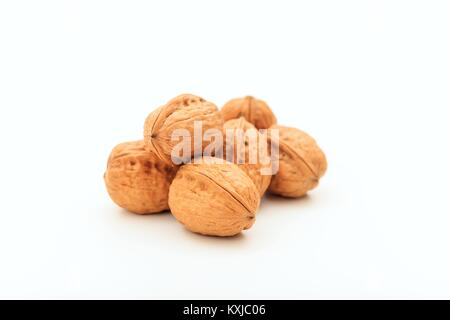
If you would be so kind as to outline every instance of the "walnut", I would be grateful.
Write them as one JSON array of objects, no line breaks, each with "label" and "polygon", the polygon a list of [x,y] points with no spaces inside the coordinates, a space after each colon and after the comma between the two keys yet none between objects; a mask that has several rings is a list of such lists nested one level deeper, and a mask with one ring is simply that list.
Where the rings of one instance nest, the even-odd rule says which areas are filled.
[{"label": "walnut", "polygon": [[186,129],[191,138],[191,156],[194,156],[194,152],[196,151],[194,143],[196,138],[201,140],[200,147],[202,151],[210,143],[207,141],[203,141],[202,137],[194,137],[194,121],[201,121],[202,131],[203,132],[211,128],[221,128],[223,124],[223,120],[216,106],[200,97],[189,94],[183,94],[171,100],[165,105],[150,113],[145,122],[144,131],[144,137],[145,145],[148,150],[153,152],[162,160],[166,162],[171,162],[171,153],[176,145],[180,142],[176,140],[172,141],[172,134],[175,129]]},{"label": "walnut", "polygon": [[[243,117],[239,117],[241,118],[229,120],[224,123],[224,133],[226,136],[226,132],[231,130],[233,134],[231,137],[232,141],[225,140],[224,147],[224,152],[227,157],[226,159],[235,163],[251,178],[259,191],[262,197],[269,185],[271,180],[271,160],[268,151],[267,141],[261,133],[250,123]],[[266,172],[261,172],[264,167]],[[241,139],[242,143],[238,143]]]},{"label": "walnut", "polygon": [[[314,139],[304,132],[298,129],[276,125],[269,129],[279,129],[279,171],[272,179],[269,189],[271,193],[287,197],[300,197],[317,186],[320,178],[325,174],[327,167],[327,161],[325,155],[319,147]],[[272,142],[275,142],[273,138]]]},{"label": "walnut", "polygon": [[226,162],[221,159],[205,157],[200,163],[187,164],[181,167],[172,183],[169,193],[169,206],[173,215],[180,222],[190,231],[206,235],[219,236],[233,236],[252,226],[255,220],[255,214],[259,206],[260,199],[259,192],[249,177],[234,164]]},{"label": "walnut", "polygon": [[248,121],[254,125],[258,129],[266,129],[275,124],[276,124],[277,120],[274,114],[268,105],[263,101],[250,96],[245,96],[247,97],[233,99],[228,102],[222,107],[221,112],[222,116],[225,121],[232,119],[238,118],[242,116]]},{"label": "walnut", "polygon": [[112,151],[108,160],[106,172],[104,178],[107,190],[112,200],[121,207],[138,214],[149,214],[163,211],[168,209],[168,193],[170,184],[176,173],[177,167],[161,162],[154,153],[144,150],[144,141],[135,141],[118,144]]}]

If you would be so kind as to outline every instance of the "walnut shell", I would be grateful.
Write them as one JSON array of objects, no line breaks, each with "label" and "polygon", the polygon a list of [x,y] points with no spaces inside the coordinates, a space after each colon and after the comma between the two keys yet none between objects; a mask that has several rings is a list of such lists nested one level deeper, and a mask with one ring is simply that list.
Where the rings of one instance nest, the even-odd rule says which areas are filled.
[{"label": "walnut shell", "polygon": [[255,214],[259,206],[260,199],[258,191],[249,177],[234,164],[225,161],[221,159],[205,157],[202,163],[195,163],[187,164],[181,167],[172,183],[169,193],[169,206],[172,213],[178,221],[185,225],[188,230],[205,235],[220,236],[233,236],[252,226],[255,220]]},{"label": "walnut shell", "polygon": [[[154,152],[162,161],[171,162],[171,153],[173,149],[179,142],[171,139],[172,134],[175,129],[186,129],[189,133],[191,137],[191,156],[194,156],[194,121],[201,121],[203,132],[211,128],[221,128],[223,124],[223,120],[216,105],[197,96],[189,94],[184,94],[176,97],[163,106],[150,113],[145,122],[144,131],[144,139],[147,150]],[[201,152],[210,143],[202,140],[203,137],[199,137],[202,141]]]},{"label": "walnut shell", "polygon": [[279,129],[279,169],[277,174],[273,176],[269,189],[271,193],[287,197],[300,197],[317,186],[320,178],[325,174],[327,167],[327,161],[325,155],[313,138],[304,132],[298,129],[276,125],[269,129]]},{"label": "walnut shell", "polygon": [[138,214],[149,214],[163,211],[168,209],[168,198],[169,186],[175,175],[177,168],[162,162],[152,153],[145,150],[143,141],[134,141],[118,144],[112,151],[108,160],[107,168],[104,178],[107,190],[112,200],[121,207]]},{"label": "walnut shell", "polygon": [[[250,177],[262,196],[263,196],[271,181],[271,175],[267,174],[262,174],[261,169],[264,168],[269,172],[272,164],[267,149],[268,151],[267,143],[259,140],[264,138],[255,127],[250,122],[246,121],[244,117],[239,117],[241,118],[229,120],[224,123],[224,136],[227,130],[233,131],[233,142],[225,140],[224,147],[224,152],[227,157],[226,159],[236,164]],[[243,149],[239,147],[238,139],[239,131],[236,130],[242,130],[241,134],[253,130],[256,138],[253,142],[250,138],[243,140]],[[258,155],[254,163],[250,158],[254,154]],[[241,159],[238,159],[238,154],[241,153]]]},{"label": "walnut shell", "polygon": [[248,121],[254,125],[258,129],[266,129],[275,124],[276,124],[277,120],[274,114],[268,105],[263,101],[250,96],[245,96],[247,97],[233,99],[228,102],[222,107],[221,112],[222,116],[225,121],[232,119],[238,118],[242,116]]}]

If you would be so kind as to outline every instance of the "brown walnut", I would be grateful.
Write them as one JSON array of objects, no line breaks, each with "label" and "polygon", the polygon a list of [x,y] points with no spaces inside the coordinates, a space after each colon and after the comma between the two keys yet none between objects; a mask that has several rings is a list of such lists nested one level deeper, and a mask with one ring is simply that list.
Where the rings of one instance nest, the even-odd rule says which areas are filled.
[{"label": "brown walnut", "polygon": [[222,107],[221,112],[222,116],[225,121],[238,118],[242,116],[248,121],[254,125],[258,129],[266,129],[275,124],[276,124],[277,120],[274,114],[270,108],[267,103],[262,100],[257,99],[251,96],[245,96],[247,97],[233,99],[228,102]]},{"label": "brown walnut", "polygon": [[[268,147],[263,135],[250,122],[246,121],[244,117],[239,117],[241,118],[229,120],[224,123],[224,136],[226,136],[226,132],[230,130],[233,132],[233,141],[231,142],[224,139],[224,152],[227,157],[226,159],[238,165],[252,180],[262,196],[269,186],[272,176],[266,172],[262,172],[262,168],[266,168],[266,171],[270,171],[271,165],[270,156],[268,153]],[[242,143],[238,143],[240,134],[244,135],[241,139]],[[256,159],[252,159],[254,154],[256,155]],[[254,135],[255,138],[250,138],[250,135]]]},{"label": "brown walnut", "polygon": [[169,193],[169,206],[173,215],[180,222],[190,231],[206,235],[219,236],[233,236],[252,226],[255,220],[255,214],[259,206],[260,198],[258,190],[248,176],[234,164],[215,158],[204,157],[201,164],[190,163],[181,167],[172,183]]},{"label": "brown walnut", "polygon": [[[325,174],[327,167],[327,161],[324,153],[319,147],[314,139],[306,133],[298,129],[276,125],[269,129],[279,129],[279,139],[278,143],[279,149],[279,169],[277,174],[273,176],[269,189],[271,193],[287,197],[300,197],[317,186],[321,177]],[[275,143],[273,138],[272,143]]]},{"label": "brown walnut", "polygon": [[[183,94],[171,100],[165,105],[155,110],[146,119],[144,127],[144,137],[145,145],[148,150],[153,152],[162,160],[166,162],[171,162],[171,153],[175,146],[180,142],[176,140],[172,141],[172,134],[175,129],[185,129],[190,134],[191,140],[191,157],[194,156],[195,149],[194,140],[194,121],[200,121],[202,126],[202,132],[212,128],[221,128],[223,124],[223,120],[216,106],[200,97],[189,94]],[[201,142],[200,147],[202,152],[209,143],[208,141],[203,141],[202,137],[195,137]]]},{"label": "brown walnut", "polygon": [[142,214],[149,214],[163,211],[168,209],[168,198],[169,186],[175,175],[177,167],[167,164],[159,160],[154,153],[144,150],[144,141],[135,141],[118,144],[112,151],[108,160],[107,167],[104,177],[107,190],[112,200],[121,207],[135,213]]}]

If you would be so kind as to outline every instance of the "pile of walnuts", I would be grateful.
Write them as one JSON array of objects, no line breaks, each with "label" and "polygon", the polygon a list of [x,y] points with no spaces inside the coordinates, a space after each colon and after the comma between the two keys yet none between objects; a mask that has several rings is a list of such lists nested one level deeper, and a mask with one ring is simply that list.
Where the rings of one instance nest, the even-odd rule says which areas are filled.
[{"label": "pile of walnuts", "polygon": [[[143,140],[122,143],[116,146],[110,154],[104,179],[108,193],[114,202],[121,207],[138,214],[149,214],[169,210],[179,222],[191,231],[205,235],[218,236],[233,236],[253,226],[262,195],[267,191],[280,196],[293,198],[302,196],[315,187],[327,169],[326,157],[313,138],[301,130],[277,125],[276,117],[265,102],[251,97],[237,98],[226,103],[220,111],[214,104],[194,95],[186,94],[177,97],[150,113],[145,122]],[[198,150],[192,141],[190,158],[196,160],[178,166],[173,164],[171,157],[172,150],[178,142],[171,139],[172,132],[176,129],[182,129],[194,136],[194,121],[201,121],[203,131],[210,129],[240,129],[244,131],[258,129],[278,129],[278,137],[272,139],[269,131],[267,142],[276,143],[279,151],[278,170],[274,175],[261,175],[261,168],[272,165],[265,163],[254,163],[228,162],[213,156],[199,158],[193,151]],[[236,152],[236,150],[225,143],[224,152]],[[248,156],[252,147],[246,144],[242,152]],[[201,150],[207,147],[208,142],[202,141]],[[268,148],[268,143],[262,147]]]}]

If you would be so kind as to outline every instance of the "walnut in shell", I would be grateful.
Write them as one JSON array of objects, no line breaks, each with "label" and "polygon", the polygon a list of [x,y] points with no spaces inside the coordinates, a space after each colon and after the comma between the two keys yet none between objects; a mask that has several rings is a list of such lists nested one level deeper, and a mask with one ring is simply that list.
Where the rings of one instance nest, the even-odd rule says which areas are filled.
[{"label": "walnut in shell", "polygon": [[[226,159],[238,165],[252,180],[259,191],[261,196],[265,193],[271,181],[270,169],[272,165],[265,136],[258,131],[252,124],[246,121],[244,117],[239,117],[241,118],[229,120],[224,123],[224,133],[226,137],[224,145],[224,152],[227,157]],[[262,168],[266,168],[265,172]],[[229,141],[230,137],[232,141]]]},{"label": "walnut in shell", "polygon": [[269,189],[271,193],[287,197],[300,197],[317,186],[320,178],[325,174],[327,167],[327,161],[325,155],[313,138],[304,132],[298,129],[276,125],[270,128],[279,130],[279,169],[277,174],[273,176]]},{"label": "walnut in shell", "polygon": [[191,136],[191,156],[193,156],[196,149],[194,144],[195,140],[200,141],[200,153],[210,142],[202,140],[203,136],[198,137],[194,137],[194,121],[201,122],[202,130],[201,134],[207,130],[213,128],[221,128],[223,124],[223,120],[217,107],[212,103],[207,101],[200,97],[189,94],[183,94],[171,100],[165,105],[150,113],[145,122],[144,131],[144,139],[147,150],[154,152],[162,161],[171,162],[171,154],[175,146],[181,142],[172,139],[172,134],[176,128],[185,131]]},{"label": "walnut in shell", "polygon": [[161,161],[151,152],[144,150],[144,141],[134,141],[118,144],[112,151],[108,160],[107,169],[105,173],[104,178],[107,190],[112,200],[121,207],[138,214],[149,214],[163,211],[168,209],[168,194],[170,183],[174,178],[177,168]]},{"label": "walnut in shell", "polygon": [[206,235],[219,236],[233,236],[252,226],[255,220],[255,214],[259,206],[260,199],[259,192],[249,177],[234,164],[225,161],[221,159],[204,157],[202,163],[193,163],[182,166],[178,172],[170,187],[169,196],[169,206],[173,215],[180,222],[190,231]]},{"label": "walnut in shell", "polygon": [[258,129],[266,129],[275,124],[276,124],[277,120],[274,114],[268,105],[263,101],[250,96],[245,96],[247,97],[233,99],[228,102],[222,107],[221,112],[222,116],[225,121],[241,117],[241,116],[251,123]]}]

